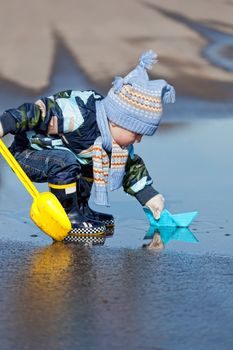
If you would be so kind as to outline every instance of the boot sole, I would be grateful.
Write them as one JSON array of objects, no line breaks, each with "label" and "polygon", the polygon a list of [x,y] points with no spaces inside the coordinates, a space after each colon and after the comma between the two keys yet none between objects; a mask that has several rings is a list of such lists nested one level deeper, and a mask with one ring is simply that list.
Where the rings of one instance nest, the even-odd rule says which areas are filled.
[{"label": "boot sole", "polygon": [[106,237],[105,235],[91,235],[84,236],[78,235],[74,234],[76,235],[68,235],[64,240],[64,242],[69,243],[74,243],[85,244],[98,245],[102,245],[105,243]]},{"label": "boot sole", "polygon": [[104,222],[105,225],[107,229],[113,229],[114,228],[114,224],[108,224]]},{"label": "boot sole", "polygon": [[85,244],[86,243],[95,245],[100,245],[104,244],[106,237],[106,227],[104,226],[99,226],[99,227],[73,228],[70,232],[66,238],[65,236],[64,242],[73,242]]},{"label": "boot sole", "polygon": [[103,226],[95,227],[76,228],[72,228],[72,230],[68,233],[71,235],[78,234],[76,235],[88,236],[95,235],[93,236],[100,235],[105,235],[105,232],[106,228],[104,224]]}]

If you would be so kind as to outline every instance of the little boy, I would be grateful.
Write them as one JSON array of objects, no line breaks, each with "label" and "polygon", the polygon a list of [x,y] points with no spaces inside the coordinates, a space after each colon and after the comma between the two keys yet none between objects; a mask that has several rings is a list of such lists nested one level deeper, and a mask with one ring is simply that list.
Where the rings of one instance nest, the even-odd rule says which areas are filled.
[{"label": "little boy", "polygon": [[100,213],[92,210],[88,205],[92,184],[94,184],[95,204],[108,205],[108,189],[113,190],[123,186],[125,192],[136,197],[141,204],[150,208],[157,220],[164,207],[164,198],[152,186],[152,181],[141,158],[133,153],[133,144],[141,141],[143,135],[153,135],[159,124],[162,113],[162,102],[169,103],[175,101],[175,89],[164,80],[149,80],[147,72],[156,61],[157,56],[152,50],[141,55],[138,66],[123,78],[117,76],[106,98],[93,91],[63,91],[49,97],[44,97],[34,103],[25,103],[18,108],[6,110],[0,118],[0,138],[10,132],[15,135],[13,143],[9,149],[33,182],[47,182],[51,192],[58,198],[67,213],[72,225],[72,230],[66,240],[83,241],[94,241],[105,234],[106,230],[114,225],[114,220],[112,215]]}]

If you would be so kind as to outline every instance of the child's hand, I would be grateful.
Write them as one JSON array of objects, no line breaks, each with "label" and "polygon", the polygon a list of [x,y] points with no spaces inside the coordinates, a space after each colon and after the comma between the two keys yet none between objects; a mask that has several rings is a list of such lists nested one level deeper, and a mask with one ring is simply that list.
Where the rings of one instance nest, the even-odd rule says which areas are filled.
[{"label": "child's hand", "polygon": [[155,219],[158,220],[160,217],[162,210],[163,212],[165,200],[163,196],[161,194],[157,194],[148,201],[145,205],[151,210],[153,214]]},{"label": "child's hand", "polygon": [[3,136],[3,130],[1,122],[0,124],[0,138],[4,137]]}]

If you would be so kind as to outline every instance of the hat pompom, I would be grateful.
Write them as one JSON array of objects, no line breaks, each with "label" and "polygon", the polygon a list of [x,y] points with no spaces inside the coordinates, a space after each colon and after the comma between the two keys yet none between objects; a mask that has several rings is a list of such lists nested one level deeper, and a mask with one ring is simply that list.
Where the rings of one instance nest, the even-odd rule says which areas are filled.
[{"label": "hat pompom", "polygon": [[175,101],[175,96],[176,98],[175,91],[174,87],[168,84],[164,87],[164,88],[162,92],[162,96],[164,104],[165,103],[174,103]]},{"label": "hat pompom", "polygon": [[139,64],[142,68],[147,69],[151,69],[153,65],[154,64],[158,62],[157,58],[157,54],[152,50],[150,50],[145,52],[140,56],[139,63]]}]

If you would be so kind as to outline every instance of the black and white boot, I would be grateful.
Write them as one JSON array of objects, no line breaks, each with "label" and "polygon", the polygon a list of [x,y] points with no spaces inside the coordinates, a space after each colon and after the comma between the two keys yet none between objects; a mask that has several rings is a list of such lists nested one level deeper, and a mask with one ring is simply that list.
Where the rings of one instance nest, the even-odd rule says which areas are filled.
[{"label": "black and white boot", "polygon": [[81,213],[86,217],[91,220],[96,220],[102,222],[106,227],[106,235],[108,236],[113,235],[114,231],[114,218],[111,214],[103,213],[95,211],[89,207],[88,201],[90,197],[91,193],[91,191],[92,183],[89,182],[84,179],[86,178],[81,178],[77,181],[78,201],[78,206]]},{"label": "black and white boot", "polygon": [[72,184],[66,185],[55,185],[49,184],[50,189],[52,193],[56,196],[61,203],[65,210],[68,216],[72,226],[72,229],[63,241],[67,242],[75,242],[84,244],[88,244],[99,245],[104,244],[106,237],[106,227],[104,223],[100,221],[89,218],[82,214],[77,205],[77,200],[76,183]]},{"label": "black and white boot", "polygon": [[106,227],[106,235],[108,236],[113,235],[114,231],[114,217],[110,214],[98,212],[90,208],[87,201],[78,201],[78,204],[80,212],[87,218],[91,220],[96,220],[102,222]]}]

